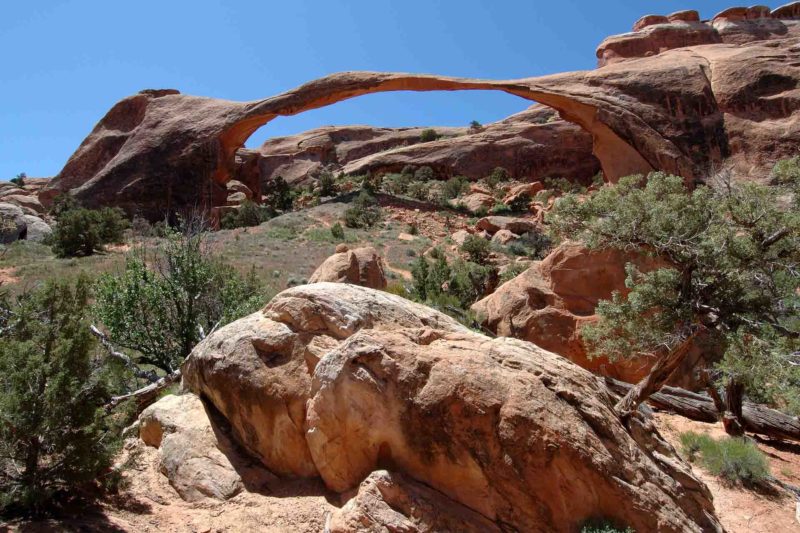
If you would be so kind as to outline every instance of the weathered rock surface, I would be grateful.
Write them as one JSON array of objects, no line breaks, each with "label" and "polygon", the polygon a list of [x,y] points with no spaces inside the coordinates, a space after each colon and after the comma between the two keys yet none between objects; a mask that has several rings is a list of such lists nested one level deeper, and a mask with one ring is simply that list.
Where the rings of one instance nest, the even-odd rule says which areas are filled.
[{"label": "weathered rock surface", "polygon": [[795,2],[771,12],[767,6],[735,7],[724,10],[708,21],[700,21],[698,12],[692,10],[677,12],[668,16],[654,15],[647,15],[641,18],[634,24],[632,32],[608,37],[598,47],[596,52],[599,67],[629,59],[655,55],[671,49],[710,44],[744,44],[750,42],[784,38],[792,34],[797,34],[800,29],[795,20],[800,9],[800,2]]},{"label": "weathered rock surface", "polygon": [[497,202],[492,195],[476,192],[475,193],[471,193],[458,200],[463,205],[465,209],[472,213],[486,213]]},{"label": "weathered rock surface", "polygon": [[9,203],[0,203],[0,218],[7,222],[0,231],[0,244],[7,244],[21,239],[25,239],[27,235],[27,223],[25,217],[25,213],[19,206]]},{"label": "weathered rock surface", "polygon": [[501,216],[489,216],[481,219],[476,223],[476,229],[484,231],[492,235],[501,230],[506,230],[518,235],[535,231],[540,227],[535,218],[525,218]]},{"label": "weathered rock surface", "polygon": [[360,485],[357,494],[340,509],[333,513],[328,529],[332,533],[403,531],[418,532],[456,531],[473,533],[494,532],[500,533],[501,529],[488,519],[425,485],[399,473],[380,470],[369,475]]},{"label": "weathered rock surface", "polygon": [[[470,331],[444,315],[394,295],[349,284],[317,283],[283,291],[262,311],[228,325],[201,342],[184,365],[185,385],[208,400],[229,420],[235,436],[271,470],[284,475],[320,476],[329,488],[338,492],[353,490],[363,482],[359,495],[332,518],[331,527],[348,529],[358,522],[367,531],[402,525],[406,530],[446,527],[481,529],[487,520],[500,529],[571,531],[586,519],[602,514],[643,531],[714,531],[718,526],[708,492],[645,419],[634,415],[627,430],[613,412],[614,400],[601,380],[563,358],[517,339],[492,339]],[[369,474],[386,466],[405,477],[384,473]],[[461,505],[482,516],[458,513]]]},{"label": "weathered rock surface", "polygon": [[341,251],[337,248],[336,253],[324,261],[314,272],[309,279],[309,283],[330,282],[349,283],[377,289],[384,289],[388,285],[384,272],[382,259],[373,247],[362,247],[350,250],[346,246]]},{"label": "weathered rock surface", "polygon": [[161,469],[180,496],[187,501],[197,501],[207,497],[223,500],[233,497],[247,487],[254,491],[272,477],[263,467],[254,464],[237,450],[235,445],[220,429],[213,426],[201,400],[193,394],[167,395],[143,411],[140,417],[139,436],[145,444],[159,448]]},{"label": "weathered rock surface", "polygon": [[[260,172],[237,175],[236,154],[248,137],[259,127],[278,116],[294,114],[363,94],[400,90],[501,90],[557,109],[561,117],[582,127],[592,137],[592,149],[609,181],[625,175],[658,169],[701,180],[711,169],[728,160],[738,174],[762,177],[775,160],[795,154],[800,144],[798,82],[800,78],[798,23],[782,18],[735,20],[717,17],[710,31],[725,35],[719,24],[745,25],[777,22],[787,28],[785,33],[766,32],[766,39],[708,44],[680,41],[681,48],[666,49],[655,55],[611,63],[599,69],[523,79],[494,81],[392,73],[344,72],[317,80],[272,98],[251,102],[233,102],[179,94],[175,91],[146,91],[120,101],[98,124],[39,199],[45,204],[58,191],[70,191],[89,206],[118,205],[151,218],[161,218],[164,212],[197,205],[224,206],[227,196],[226,182],[237,177],[260,198]],[[703,24],[688,19],[643,27],[641,33],[654,32],[662,26]],[[491,135],[486,130],[473,135]]]},{"label": "weathered rock surface", "polygon": [[27,214],[23,217],[27,228],[26,235],[26,240],[34,242],[41,242],[52,233],[52,229],[50,225],[45,222],[42,218]]},{"label": "weathered rock surface", "polygon": [[[494,293],[475,303],[471,309],[481,317],[483,325],[498,335],[518,338],[532,342],[545,349],[561,355],[594,373],[636,383],[646,375],[653,363],[651,358],[611,361],[605,357],[589,358],[580,336],[580,327],[596,320],[595,309],[600,300],[609,299],[614,291],[627,294],[625,265],[630,262],[642,271],[650,270],[658,264],[653,258],[611,250],[588,251],[580,245],[567,243],[558,247],[543,260],[532,264],[526,271],[499,287]],[[703,357],[711,357],[698,347],[675,373],[670,384],[691,388],[697,388],[696,376],[692,369],[703,366]]]}]

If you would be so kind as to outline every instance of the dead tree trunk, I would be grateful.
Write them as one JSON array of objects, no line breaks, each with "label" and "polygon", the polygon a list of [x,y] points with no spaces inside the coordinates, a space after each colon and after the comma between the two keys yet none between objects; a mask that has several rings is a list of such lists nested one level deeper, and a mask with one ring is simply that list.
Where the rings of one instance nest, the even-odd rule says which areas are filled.
[{"label": "dead tree trunk", "polygon": [[690,351],[697,336],[702,328],[698,328],[671,351],[658,359],[646,377],[630,389],[627,393],[615,406],[615,410],[619,417],[625,419],[629,414],[637,409],[638,405],[660,390],[664,384],[683,361]]},{"label": "dead tree trunk", "polygon": [[[723,414],[709,395],[700,393],[696,393],[675,387],[665,386],[658,392],[651,395],[647,400],[650,405],[659,410],[672,412],[693,420],[712,423],[719,421]],[[759,434],[774,439],[800,441],[800,418],[790,416],[775,410],[756,404],[746,402],[742,404],[741,424],[744,431]],[[620,396],[627,395],[636,386],[611,378],[604,378],[608,387],[615,394]]]}]

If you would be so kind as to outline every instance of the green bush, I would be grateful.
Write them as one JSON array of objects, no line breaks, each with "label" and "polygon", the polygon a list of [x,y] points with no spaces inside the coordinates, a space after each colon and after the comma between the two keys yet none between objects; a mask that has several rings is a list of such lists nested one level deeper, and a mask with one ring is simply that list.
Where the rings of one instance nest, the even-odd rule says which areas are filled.
[{"label": "green bush", "polygon": [[401,171],[401,175],[411,176],[413,177],[415,173],[416,168],[412,165],[405,165]]},{"label": "green bush", "polygon": [[473,129],[480,129],[482,128],[482,124],[478,121],[476,120],[472,120],[469,125],[470,128]]},{"label": "green bush", "polygon": [[267,180],[262,187],[264,192],[263,197],[263,205],[267,206],[273,211],[287,211],[291,210],[295,199],[298,193],[292,189],[290,185],[280,175],[274,178]]},{"label": "green bush", "polygon": [[389,174],[384,177],[382,184],[383,190],[389,194],[396,195],[404,195],[407,191],[413,175],[413,172],[410,174],[403,173],[399,174]]},{"label": "green bush", "polygon": [[469,234],[460,248],[460,250],[468,255],[470,260],[479,264],[483,264],[488,257],[490,249],[490,244],[488,240],[476,235],[470,235]]},{"label": "green bush", "polygon": [[57,218],[64,213],[82,207],[75,197],[67,193],[63,193],[56,196],[50,209],[49,214],[54,217]]},{"label": "green bush", "polygon": [[606,520],[589,520],[581,528],[581,533],[636,533],[635,530],[629,527],[617,527],[613,522]]},{"label": "green bush", "polygon": [[523,193],[515,197],[511,202],[508,207],[513,212],[523,212],[528,211],[532,199],[529,194]]},{"label": "green bush", "polygon": [[771,172],[771,178],[774,183],[786,185],[787,184],[800,184],[800,156],[796,156],[791,158],[778,161],[774,166]]},{"label": "green bush", "polygon": [[253,227],[259,225],[272,217],[274,213],[270,207],[259,205],[251,200],[245,200],[238,208],[225,214],[220,224],[223,229],[232,229],[242,227]]},{"label": "green bush", "polygon": [[496,187],[500,182],[509,181],[509,174],[505,168],[501,167],[496,167],[485,179],[486,183],[492,188]]},{"label": "green bush", "polygon": [[424,182],[431,181],[436,179],[436,174],[430,166],[422,166],[415,171],[414,176],[415,180]]},{"label": "green bush", "polygon": [[469,190],[469,180],[463,176],[457,176],[447,180],[443,185],[442,190],[442,197],[447,200],[456,198]]},{"label": "green bush", "polygon": [[553,247],[553,241],[547,234],[535,231],[523,234],[520,238],[513,241],[509,244],[507,249],[510,254],[516,256],[528,257],[537,260],[542,259],[548,255]]},{"label": "green bush", "polygon": [[12,183],[18,186],[19,187],[23,187],[25,184],[26,175],[25,173],[21,173],[16,175],[16,177],[9,180]]},{"label": "green bush", "polygon": [[345,235],[344,230],[342,226],[339,222],[332,225],[330,231],[333,238],[337,240],[345,240]]},{"label": "green bush", "polygon": [[420,137],[420,142],[429,142],[437,140],[439,136],[435,129],[425,129],[421,132]]},{"label": "green bush", "polygon": [[103,275],[97,282],[95,313],[106,328],[113,343],[120,347],[135,351],[137,363],[152,366],[169,373],[177,369],[192,349],[208,332],[255,310],[263,304],[266,298],[263,288],[252,270],[248,276],[241,276],[232,267],[213,258],[205,243],[205,233],[202,226],[184,222],[180,232],[173,231],[159,247],[151,250],[137,249],[128,256],[123,271]]},{"label": "green bush", "polygon": [[424,201],[428,199],[429,193],[430,188],[428,183],[423,181],[412,181],[408,187],[408,195],[416,199]]},{"label": "green bush", "polygon": [[724,479],[731,483],[741,483],[747,485],[756,485],[765,481],[770,477],[768,461],[766,457],[751,440],[741,437],[725,437],[717,440],[707,435],[703,435],[692,432],[682,433],[680,438],[682,449],[688,460],[693,461],[699,459],[700,464],[711,473]]},{"label": "green bush", "polygon": [[508,214],[512,213],[512,208],[508,205],[501,202],[498,202],[491,208],[489,212],[494,215],[501,215]]},{"label": "green bush", "polygon": [[93,357],[94,339],[90,334],[87,316],[89,293],[87,280],[81,277],[74,286],[52,282],[11,302],[5,298],[0,301],[0,422],[0,515],[23,513],[37,514],[54,510],[54,501],[62,497],[72,497],[102,480],[111,465],[117,442],[104,423],[101,406],[108,393],[94,374]]},{"label": "green bush", "polygon": [[373,226],[380,220],[382,215],[376,199],[366,191],[362,191],[354,201],[352,206],[345,211],[345,226],[352,228],[369,228]]},{"label": "green bush", "polygon": [[88,256],[97,251],[102,251],[104,245],[112,243],[119,243],[123,241],[124,232],[130,225],[121,208],[106,208],[94,210],[81,208],[64,211],[57,217],[55,227],[52,233],[48,238],[48,242],[56,255],[61,257]]},{"label": "green bush", "polygon": [[521,263],[513,263],[507,266],[499,278],[499,283],[502,284],[507,282],[521,274],[527,270],[529,266]]},{"label": "green bush", "polygon": [[319,174],[318,179],[320,190],[320,196],[325,197],[329,197],[334,196],[338,193],[336,179],[332,172],[325,170]]}]

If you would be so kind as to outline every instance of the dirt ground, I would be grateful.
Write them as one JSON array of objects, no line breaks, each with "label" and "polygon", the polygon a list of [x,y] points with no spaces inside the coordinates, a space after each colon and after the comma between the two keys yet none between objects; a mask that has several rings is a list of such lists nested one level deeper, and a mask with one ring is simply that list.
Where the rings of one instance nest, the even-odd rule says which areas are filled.
[{"label": "dirt ground", "polygon": [[[700,466],[692,465],[695,473],[711,490],[717,515],[728,533],[769,533],[800,532],[800,507],[796,499],[784,491],[779,491],[775,494],[765,494],[739,487],[733,487],[726,484],[719,478],[706,472]],[[757,439],[757,446],[768,456],[772,475],[782,481],[796,486],[800,485],[800,445],[767,441]],[[656,423],[661,433],[676,449],[680,450],[679,434],[689,431],[709,434],[716,438],[723,437],[725,433],[721,423],[712,424],[693,421],[676,415],[661,413],[656,413]]]}]

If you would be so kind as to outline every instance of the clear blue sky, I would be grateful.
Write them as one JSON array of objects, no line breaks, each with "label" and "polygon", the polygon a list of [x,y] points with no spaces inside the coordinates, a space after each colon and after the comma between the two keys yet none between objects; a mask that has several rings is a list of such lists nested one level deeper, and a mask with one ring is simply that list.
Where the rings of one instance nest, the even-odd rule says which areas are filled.
[{"label": "clear blue sky", "polygon": [[[704,19],[735,3],[731,0],[695,0],[646,2],[627,0],[502,1],[498,0],[193,0],[135,0],[127,2],[108,0],[2,0],[0,12],[0,180],[25,172],[30,176],[54,176],[105,112],[119,99],[145,88],[175,88],[185,93],[247,101],[267,97],[329,73],[346,70],[400,71],[491,78],[512,78],[595,67],[595,46],[607,35],[629,31],[633,22],[648,11],[663,14],[681,9],[699,8]],[[387,126],[432,125],[465,125],[474,119],[486,124],[525,108],[526,102],[510,95],[488,92],[396,93],[369,95],[296,116],[279,118],[260,129],[247,143],[254,147],[270,136],[291,134],[327,124],[367,124]]]}]

